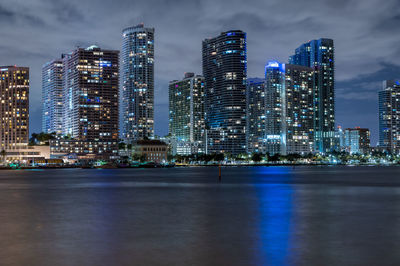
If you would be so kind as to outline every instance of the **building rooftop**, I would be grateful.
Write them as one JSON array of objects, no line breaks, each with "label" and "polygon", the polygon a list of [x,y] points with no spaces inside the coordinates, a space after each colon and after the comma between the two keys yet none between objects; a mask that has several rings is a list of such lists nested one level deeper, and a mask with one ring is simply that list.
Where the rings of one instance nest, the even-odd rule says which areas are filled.
[{"label": "building rooftop", "polygon": [[138,145],[167,145],[166,143],[160,140],[140,140],[135,143]]}]

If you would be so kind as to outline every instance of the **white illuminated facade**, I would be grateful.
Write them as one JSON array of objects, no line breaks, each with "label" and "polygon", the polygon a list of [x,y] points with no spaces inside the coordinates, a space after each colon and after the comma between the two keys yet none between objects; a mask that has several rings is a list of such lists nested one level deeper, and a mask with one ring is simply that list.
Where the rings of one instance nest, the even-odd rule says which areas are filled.
[{"label": "white illuminated facade", "polygon": [[314,73],[311,68],[303,66],[287,64],[282,64],[273,60],[266,65],[265,96],[265,136],[264,140],[265,152],[272,154],[280,154],[284,155],[298,153],[303,154],[313,152],[314,142],[314,137],[313,88],[313,83]]},{"label": "white illuminated facade", "polygon": [[154,137],[154,28],[146,28],[142,23],[136,26],[127,28],[123,30],[122,65],[122,138],[126,143],[131,143],[138,140]]}]

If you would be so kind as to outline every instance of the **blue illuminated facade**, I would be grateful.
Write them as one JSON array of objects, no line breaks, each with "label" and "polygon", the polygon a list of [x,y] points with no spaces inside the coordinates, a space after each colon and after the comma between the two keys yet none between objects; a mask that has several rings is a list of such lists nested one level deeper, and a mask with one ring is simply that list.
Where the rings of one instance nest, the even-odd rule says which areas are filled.
[{"label": "blue illuminated facade", "polygon": [[285,121],[286,113],[286,101],[285,78],[285,65],[276,61],[271,61],[267,63],[265,70],[265,135],[264,139],[265,151],[271,155],[276,154],[286,154],[286,125]]},{"label": "blue illuminated facade", "polygon": [[[75,149],[76,153],[103,155],[106,157],[116,155],[119,135],[119,51],[109,50],[103,50],[98,47],[93,45],[85,49],[79,48],[67,54],[63,54],[62,59],[63,97],[63,108],[62,112],[63,122],[62,134],[71,137],[77,144],[71,143],[70,151]],[[63,152],[63,146],[57,145],[51,148],[58,152]]]},{"label": "blue illuminated facade", "polygon": [[346,151],[352,154],[365,154],[369,152],[370,150],[370,133],[369,129],[365,128],[355,127],[357,128],[349,128],[345,129],[344,134],[344,146]]},{"label": "blue illuminated facade", "polygon": [[203,74],[205,81],[205,116],[207,132],[207,153],[223,153],[238,154],[246,152],[246,94],[247,60],[246,33],[239,30],[233,30],[225,32],[214,38],[204,40],[202,44],[202,52]]},{"label": "blue illuminated facade", "polygon": [[296,153],[303,154],[309,153],[314,151],[313,104],[313,83],[314,73],[313,69],[304,66],[288,64],[282,64],[276,61],[272,61],[267,63],[265,70],[265,133],[264,140],[265,152],[271,154],[292,154]]},{"label": "blue illuminated facade", "polygon": [[319,152],[327,152],[332,150],[335,145],[335,79],[334,75],[335,71],[334,58],[334,43],[332,39],[321,38],[321,39],[311,41],[303,44],[295,50],[295,54],[289,58],[289,63],[292,64],[305,66],[313,68],[315,72],[314,81],[314,128],[315,150]]}]

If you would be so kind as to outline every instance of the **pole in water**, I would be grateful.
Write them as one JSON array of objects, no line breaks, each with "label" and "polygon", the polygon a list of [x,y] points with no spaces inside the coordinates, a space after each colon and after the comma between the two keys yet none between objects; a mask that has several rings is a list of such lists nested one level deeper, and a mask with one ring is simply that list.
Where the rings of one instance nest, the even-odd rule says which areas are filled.
[{"label": "pole in water", "polygon": [[221,164],[219,164],[219,182],[221,182]]}]

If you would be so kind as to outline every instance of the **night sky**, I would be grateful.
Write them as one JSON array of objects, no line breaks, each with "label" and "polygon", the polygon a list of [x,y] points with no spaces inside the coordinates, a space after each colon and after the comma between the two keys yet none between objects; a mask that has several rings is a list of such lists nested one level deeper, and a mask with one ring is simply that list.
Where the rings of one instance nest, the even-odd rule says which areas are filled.
[{"label": "night sky", "polygon": [[143,22],[146,26],[155,28],[155,111],[156,135],[166,135],[168,130],[168,81],[182,78],[184,72],[194,72],[201,75],[201,43],[203,39],[216,36],[223,31],[238,29],[247,32],[248,64],[248,77],[263,77],[264,65],[269,60],[278,60],[286,63],[288,58],[301,43],[322,37],[335,39],[336,71],[336,123],[345,127],[361,126],[371,128],[373,146],[378,138],[378,116],[377,93],[381,88],[382,79],[400,79],[400,8],[398,0],[360,0],[356,1],[342,0],[319,0],[307,1],[261,0],[257,1],[229,0],[220,1],[212,0],[191,1],[187,0],[170,0],[164,1],[144,0],[140,1],[118,0],[109,1],[71,0],[66,1],[48,0],[17,0],[9,1],[1,0],[0,5],[0,65],[17,65],[30,67],[31,86],[30,91],[30,132],[37,132],[41,131],[41,67],[46,62],[59,57],[63,53],[70,52],[78,46],[83,47],[95,44],[105,49],[121,49],[122,41],[122,29]]}]

